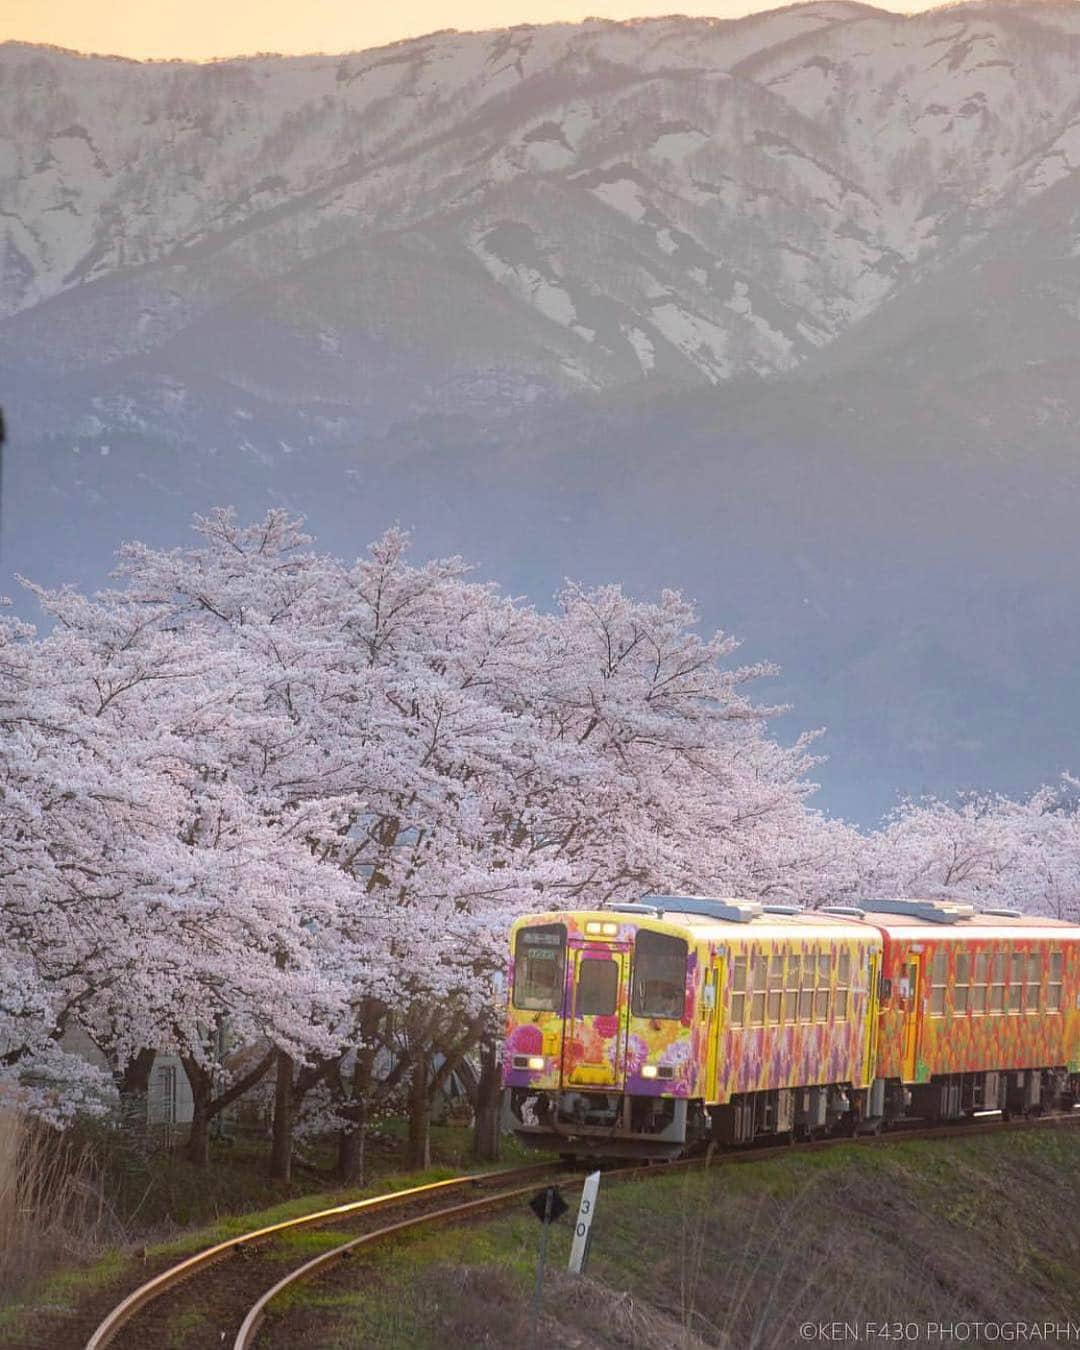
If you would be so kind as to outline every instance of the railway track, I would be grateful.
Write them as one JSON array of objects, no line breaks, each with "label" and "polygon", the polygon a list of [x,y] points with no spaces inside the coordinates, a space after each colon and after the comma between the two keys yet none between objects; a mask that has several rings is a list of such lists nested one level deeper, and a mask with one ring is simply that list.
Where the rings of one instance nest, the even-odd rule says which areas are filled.
[{"label": "railway track", "polygon": [[[108,1345],[133,1350],[177,1341],[176,1333],[190,1318],[192,1302],[196,1302],[202,1316],[185,1344],[213,1346],[231,1345],[234,1350],[252,1350],[271,1303],[300,1285],[318,1278],[374,1244],[423,1227],[468,1220],[531,1195],[543,1179],[572,1185],[583,1178],[564,1163],[540,1163],[533,1166],[459,1177],[336,1207],[246,1233],[198,1253],[158,1275],[132,1293],[109,1313],[87,1342],[85,1350],[102,1350]],[[773,1144],[683,1159],[674,1162],[605,1169],[605,1180],[622,1180],[683,1170],[752,1163],[773,1156],[831,1148],[853,1142],[849,1137],[833,1137],[801,1143]],[[977,1120],[959,1124],[907,1127],[860,1140],[868,1145],[1028,1130],[1080,1126],[1080,1108],[1071,1113],[1016,1120]],[[362,1231],[294,1266],[281,1276],[282,1252],[273,1245],[300,1230],[358,1225]],[[198,1298],[184,1298],[183,1284],[199,1276]],[[441,1202],[450,1195],[472,1191],[483,1192],[448,1205]],[[390,1223],[378,1222],[389,1213],[395,1215]]]},{"label": "railway track", "polygon": [[217,1346],[228,1344],[256,1295],[276,1281],[289,1246],[301,1235],[320,1230],[343,1234],[350,1230],[370,1231],[387,1212],[404,1213],[414,1220],[439,1207],[441,1200],[456,1193],[473,1192],[478,1195],[493,1188],[502,1191],[517,1182],[531,1181],[524,1189],[531,1191],[543,1177],[566,1170],[565,1165],[542,1162],[528,1166],[465,1175],[339,1205],[243,1233],[200,1251],[155,1275],[118,1303],[99,1324],[86,1342],[85,1350],[146,1350],[150,1346],[168,1344],[177,1325],[191,1321],[192,1306],[197,1306],[206,1336],[196,1343]]}]

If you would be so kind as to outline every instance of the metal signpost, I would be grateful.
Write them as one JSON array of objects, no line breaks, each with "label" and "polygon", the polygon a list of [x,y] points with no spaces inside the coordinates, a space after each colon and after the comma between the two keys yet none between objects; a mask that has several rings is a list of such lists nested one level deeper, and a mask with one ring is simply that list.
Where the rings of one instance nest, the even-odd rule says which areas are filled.
[{"label": "metal signpost", "polygon": [[542,1224],[541,1239],[532,1311],[533,1332],[535,1336],[541,1302],[543,1281],[551,1222],[566,1212],[568,1207],[557,1186],[550,1186],[532,1198],[528,1204]]},{"label": "metal signpost", "polygon": [[591,1237],[591,1228],[595,1210],[601,1174],[599,1170],[587,1175],[582,1191],[577,1221],[572,1242],[568,1266],[569,1271],[578,1274],[583,1274],[587,1262]]}]

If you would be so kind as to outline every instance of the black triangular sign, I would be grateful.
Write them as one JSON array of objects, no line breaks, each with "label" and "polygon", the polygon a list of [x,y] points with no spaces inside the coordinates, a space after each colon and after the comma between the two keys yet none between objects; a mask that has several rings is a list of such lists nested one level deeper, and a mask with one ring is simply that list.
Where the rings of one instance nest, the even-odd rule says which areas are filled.
[{"label": "black triangular sign", "polygon": [[568,1210],[568,1206],[557,1187],[548,1187],[533,1197],[529,1202],[529,1206],[542,1223],[546,1218],[552,1220],[557,1219]]}]

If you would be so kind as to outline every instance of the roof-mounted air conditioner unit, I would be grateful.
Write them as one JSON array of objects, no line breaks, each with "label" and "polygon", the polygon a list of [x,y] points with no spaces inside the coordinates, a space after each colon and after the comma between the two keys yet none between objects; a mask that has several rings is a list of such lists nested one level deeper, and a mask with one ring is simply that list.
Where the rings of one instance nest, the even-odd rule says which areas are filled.
[{"label": "roof-mounted air conditioner unit", "polygon": [[763,911],[760,902],[731,898],[723,898],[649,895],[643,898],[643,904],[658,907],[662,912],[701,916],[729,922],[747,923],[761,915]]}]

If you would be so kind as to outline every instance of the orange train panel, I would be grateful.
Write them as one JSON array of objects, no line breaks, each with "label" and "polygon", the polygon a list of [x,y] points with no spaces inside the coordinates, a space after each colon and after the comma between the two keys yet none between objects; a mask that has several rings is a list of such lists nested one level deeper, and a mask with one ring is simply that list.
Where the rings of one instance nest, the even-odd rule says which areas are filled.
[{"label": "orange train panel", "polygon": [[977,916],[971,923],[935,924],[907,916],[868,913],[865,920],[880,929],[885,941],[882,974],[891,987],[881,1006],[877,1074],[919,1084],[934,1076],[975,1071],[1060,1067],[1080,1072],[1080,930],[1074,925],[1030,918],[1010,920]]}]

